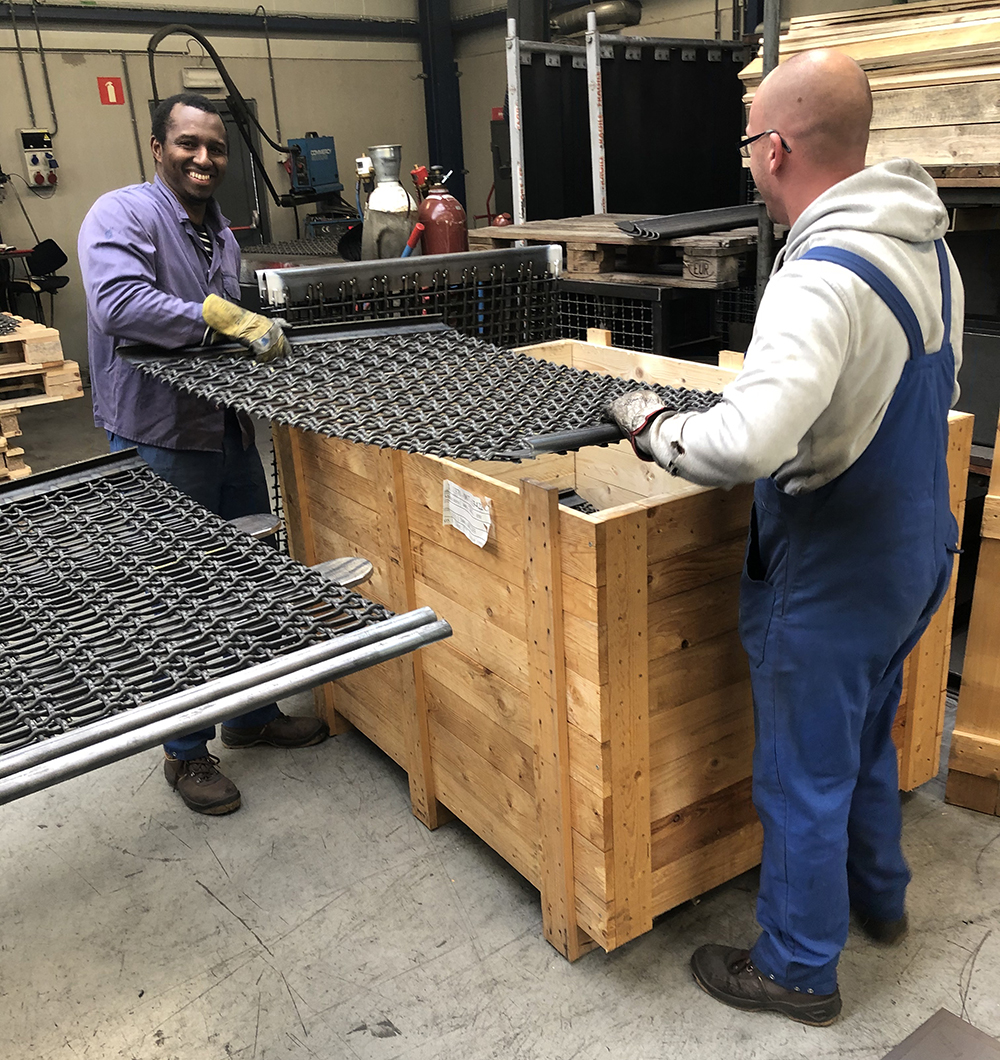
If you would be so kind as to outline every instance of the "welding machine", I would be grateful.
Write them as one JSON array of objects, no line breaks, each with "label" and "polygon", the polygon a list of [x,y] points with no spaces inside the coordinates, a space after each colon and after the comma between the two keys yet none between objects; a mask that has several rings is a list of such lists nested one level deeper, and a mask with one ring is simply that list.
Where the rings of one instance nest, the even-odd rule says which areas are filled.
[{"label": "welding machine", "polygon": [[340,182],[333,138],[328,136],[320,136],[315,132],[308,132],[303,139],[289,139],[291,189],[293,194],[302,193],[317,195],[333,194],[344,190]]}]

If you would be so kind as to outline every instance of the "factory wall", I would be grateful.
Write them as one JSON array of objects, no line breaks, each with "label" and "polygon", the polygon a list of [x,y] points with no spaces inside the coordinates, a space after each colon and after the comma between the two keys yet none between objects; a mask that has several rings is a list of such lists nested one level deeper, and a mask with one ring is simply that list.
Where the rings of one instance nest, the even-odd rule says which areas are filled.
[{"label": "factory wall", "polygon": [[[148,110],[151,93],[145,50],[149,33],[79,32],[42,28],[58,123],[55,148],[61,166],[59,187],[51,197],[31,193],[17,177],[7,187],[0,209],[2,241],[24,248],[35,242],[11,188],[16,188],[40,239],[55,238],[71,259],[62,271],[72,282],[56,295],[55,323],[61,332],[66,356],[86,363],[85,307],[76,252],[78,226],[95,199],[104,192],[142,179],[129,106],[102,106],[98,92],[98,77],[121,77],[126,62],[132,88],[146,179],[152,179]],[[420,48],[414,43],[271,39],[282,138],[300,136],[309,130],[334,136],[346,198],[354,199],[354,158],[371,144],[402,143],[405,167],[427,158]],[[256,100],[262,125],[274,137],[275,122],[264,40],[253,37],[229,38],[207,33],[244,96]],[[0,165],[7,173],[24,174],[16,130],[31,125],[13,38],[0,16],[0,85],[4,85],[0,139]],[[268,7],[270,13],[361,14],[415,18],[415,2],[408,0],[338,0],[335,12],[329,0],[297,0]],[[201,47],[180,35],[166,39],[158,48],[156,70],[160,97],[181,91],[181,68],[203,65]],[[37,125],[51,128],[51,118],[34,34],[19,26]],[[294,238],[295,222],[291,210],[268,204],[273,240]],[[280,192],[288,187],[276,152],[265,148],[270,174]],[[250,10],[244,1],[213,0],[213,9]],[[312,209],[300,206],[300,217]]]}]

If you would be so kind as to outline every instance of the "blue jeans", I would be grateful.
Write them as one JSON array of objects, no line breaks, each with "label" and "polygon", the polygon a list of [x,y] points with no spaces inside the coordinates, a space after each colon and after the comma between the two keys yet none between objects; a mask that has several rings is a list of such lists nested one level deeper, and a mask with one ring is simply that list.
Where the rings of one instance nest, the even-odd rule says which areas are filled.
[{"label": "blue jeans", "polygon": [[[209,510],[225,519],[270,511],[270,500],[263,468],[256,446],[251,444],[244,449],[242,433],[235,411],[226,409],[223,451],[176,450],[140,444],[107,431],[111,453],[134,447],[139,455],[156,474]],[[214,725],[166,742],[163,748],[172,757],[186,761],[207,755],[207,742],[215,737]],[[226,728],[252,728],[262,726],[279,715],[278,706],[272,703],[225,721]]]}]

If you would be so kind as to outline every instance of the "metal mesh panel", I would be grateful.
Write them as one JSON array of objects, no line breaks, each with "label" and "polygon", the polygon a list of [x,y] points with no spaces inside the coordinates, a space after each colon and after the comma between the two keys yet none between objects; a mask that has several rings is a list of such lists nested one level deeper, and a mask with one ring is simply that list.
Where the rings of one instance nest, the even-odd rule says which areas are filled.
[{"label": "metal mesh panel", "polygon": [[654,335],[654,313],[660,311],[659,304],[646,300],[612,297],[600,294],[578,293],[564,290],[559,293],[559,337],[585,340],[587,328],[604,328],[611,331],[613,346],[644,352],[655,352]]},{"label": "metal mesh panel", "polygon": [[[302,256],[311,256],[320,257],[337,255],[341,234],[256,245],[251,244],[241,249],[244,256],[259,257],[271,256],[284,258]],[[357,219],[352,219],[352,223],[357,224]]]},{"label": "metal mesh panel", "polygon": [[588,427],[600,422],[602,409],[611,398],[634,389],[655,388],[668,407],[681,411],[706,409],[719,400],[719,395],[619,379],[540,360],[481,342],[440,326],[429,325],[421,330],[389,330],[295,345],[285,360],[263,365],[231,353],[207,351],[199,357],[167,357],[139,362],[147,372],[175,388],[282,423],[351,441],[444,457],[492,460],[517,459],[527,436]]},{"label": "metal mesh panel", "polygon": [[389,277],[381,276],[360,284],[351,279],[326,286],[320,283],[311,288],[304,299],[281,307],[281,315],[291,324],[334,324],[358,321],[437,316],[461,333],[506,346],[519,346],[557,338],[557,301],[555,277],[524,265],[514,268],[463,269],[458,275],[445,268],[433,273],[430,282],[416,274]]},{"label": "metal mesh panel", "polygon": [[65,483],[26,485],[0,490],[0,603],[5,618],[0,633],[0,752],[12,750],[182,689],[390,617],[385,609],[333,584],[263,544],[240,533],[155,476],[135,457],[123,461],[105,458],[100,469],[71,475]]}]

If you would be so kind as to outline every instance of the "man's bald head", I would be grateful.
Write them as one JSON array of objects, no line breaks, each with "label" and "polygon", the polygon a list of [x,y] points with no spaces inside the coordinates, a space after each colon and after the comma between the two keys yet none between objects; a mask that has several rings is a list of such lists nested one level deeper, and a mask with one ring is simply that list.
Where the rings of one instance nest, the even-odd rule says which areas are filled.
[{"label": "man's bald head", "polygon": [[814,165],[847,168],[855,171],[863,167],[867,147],[872,110],[871,90],[865,73],[856,62],[844,53],[830,50],[816,50],[798,54],[781,64],[764,79],[756,93],[751,108],[751,123],[757,129],[777,129],[800,155]]},{"label": "man's bald head", "polygon": [[782,224],[792,224],[812,201],[834,185],[864,168],[872,109],[871,94],[866,75],[852,58],[838,51],[818,50],[798,54],[776,68],[761,83],[751,105],[746,134],[753,139],[749,151],[751,173],[771,217]]}]

